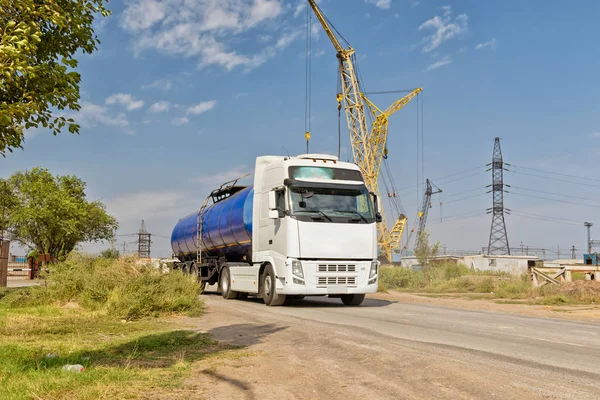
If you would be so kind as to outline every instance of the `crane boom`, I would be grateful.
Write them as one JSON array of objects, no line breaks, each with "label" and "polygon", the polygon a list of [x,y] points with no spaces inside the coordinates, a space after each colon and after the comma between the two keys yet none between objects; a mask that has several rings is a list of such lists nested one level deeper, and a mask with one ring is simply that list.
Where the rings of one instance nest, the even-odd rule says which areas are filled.
[{"label": "crane boom", "polygon": [[[355,50],[350,46],[344,47],[329,24],[326,18],[314,0],[308,0],[309,4],[333,45],[337,53],[342,92],[337,98],[340,105],[343,101],[350,136],[353,156],[355,162],[359,167],[364,178],[367,188],[380,198],[380,192],[378,182],[381,162],[387,155],[386,145],[388,128],[388,117],[403,107],[423,89],[420,88],[391,105],[385,112],[376,107],[362,92],[354,66],[355,60]],[[388,228],[383,210],[381,208],[382,222],[378,224],[378,244],[384,256],[391,262],[393,250],[399,246],[406,222],[406,216],[400,215],[391,230]],[[369,132],[365,109],[365,103],[376,117]]]},{"label": "crane boom", "polygon": [[425,230],[428,215],[428,211],[431,206],[431,196],[434,194],[440,193],[443,191],[436,187],[435,192],[433,189],[433,185],[429,179],[426,179],[426,189],[424,194],[422,206],[418,216],[419,216],[419,222],[415,247],[415,249],[420,247],[422,243],[422,235]]}]

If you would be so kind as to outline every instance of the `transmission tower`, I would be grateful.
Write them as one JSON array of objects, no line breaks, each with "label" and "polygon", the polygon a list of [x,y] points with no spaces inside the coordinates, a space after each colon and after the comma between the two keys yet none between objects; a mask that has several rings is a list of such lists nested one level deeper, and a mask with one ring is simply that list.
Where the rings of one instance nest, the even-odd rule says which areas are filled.
[{"label": "transmission tower", "polygon": [[138,257],[143,258],[150,258],[151,246],[151,234],[147,232],[144,220],[143,219],[138,234]]},{"label": "transmission tower", "polygon": [[493,207],[486,211],[492,214],[492,220],[488,250],[488,255],[510,255],[510,249],[507,234],[504,215],[509,213],[510,209],[505,209],[503,201],[504,187],[503,176],[504,166],[500,144],[500,138],[495,137],[493,157],[490,169],[492,172],[493,184],[487,186],[492,188],[489,192],[493,192]]}]

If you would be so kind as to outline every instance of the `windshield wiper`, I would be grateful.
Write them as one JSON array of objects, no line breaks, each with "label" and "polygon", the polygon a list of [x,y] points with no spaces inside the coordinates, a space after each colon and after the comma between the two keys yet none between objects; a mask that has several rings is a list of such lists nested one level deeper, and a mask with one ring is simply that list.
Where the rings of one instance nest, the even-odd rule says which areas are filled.
[{"label": "windshield wiper", "polygon": [[322,211],[314,210],[297,210],[296,213],[302,212],[307,213],[315,213],[319,214],[325,218],[330,221],[332,221],[332,219],[326,214]]},{"label": "windshield wiper", "polygon": [[351,213],[356,215],[360,217],[363,221],[367,223],[369,222],[363,215],[356,211],[350,210],[333,210],[334,212],[347,213]]}]

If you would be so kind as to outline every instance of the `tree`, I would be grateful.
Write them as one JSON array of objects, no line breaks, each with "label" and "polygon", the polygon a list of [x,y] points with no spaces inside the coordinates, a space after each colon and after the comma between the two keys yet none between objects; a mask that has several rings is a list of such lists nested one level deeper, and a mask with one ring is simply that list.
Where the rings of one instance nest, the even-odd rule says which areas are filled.
[{"label": "tree", "polygon": [[430,261],[433,257],[437,256],[440,245],[438,241],[433,245],[429,245],[429,234],[425,231],[421,232],[421,236],[417,242],[418,246],[416,247],[414,252],[416,257],[420,264],[424,269],[430,267]]},{"label": "tree", "polygon": [[110,248],[102,251],[101,250],[100,256],[103,258],[111,259],[115,259],[119,258],[120,254],[119,250],[118,250]]},{"label": "tree", "polygon": [[29,171],[18,171],[7,180],[15,197],[16,203],[8,217],[7,230],[11,239],[42,254],[49,254],[56,259],[63,259],[81,242],[94,242],[111,239],[114,231],[118,226],[117,221],[105,211],[105,206],[99,201],[87,202],[85,194],[85,182],[74,176],[52,176],[48,170],[37,167]]},{"label": "tree", "polygon": [[9,218],[16,205],[16,198],[13,192],[12,187],[8,181],[4,179],[0,179],[0,240],[3,240],[5,236],[5,232],[8,226],[9,222]]},{"label": "tree", "polygon": [[[67,109],[76,111],[80,109],[78,102],[80,97],[79,89],[80,75],[74,70],[78,65],[78,61],[74,57],[77,52],[90,53],[94,52],[100,42],[94,33],[92,25],[96,15],[108,16],[110,12],[103,6],[108,0],[0,0],[0,154],[5,155],[7,151],[22,147],[24,136],[24,129],[42,127],[51,129],[56,136],[67,124],[70,133],[79,133],[79,127],[72,119],[68,119],[59,111]],[[52,109],[59,110],[54,116]]]}]

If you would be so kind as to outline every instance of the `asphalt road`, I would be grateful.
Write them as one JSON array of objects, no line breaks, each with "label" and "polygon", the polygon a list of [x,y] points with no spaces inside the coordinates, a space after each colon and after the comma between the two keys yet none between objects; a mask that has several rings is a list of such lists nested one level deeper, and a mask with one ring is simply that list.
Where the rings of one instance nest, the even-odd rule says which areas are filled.
[{"label": "asphalt road", "polygon": [[[262,370],[259,361],[252,361],[254,368],[244,372],[225,369],[227,374],[240,375],[235,379],[254,379],[238,397],[247,399],[250,392],[257,398],[335,398],[517,398],[600,399],[600,324],[536,318],[506,314],[368,299],[359,307],[345,307],[339,299],[308,298],[286,307],[267,307],[258,300],[225,300],[217,295],[205,295],[209,313],[205,318],[206,328],[220,340],[248,346],[266,353],[266,358],[279,357],[276,371]],[[286,369],[294,377],[293,382],[284,382],[262,393],[264,388],[269,386],[268,374],[286,375]],[[306,375],[296,373],[306,369],[311,372]],[[259,378],[251,378],[254,372]]]}]

